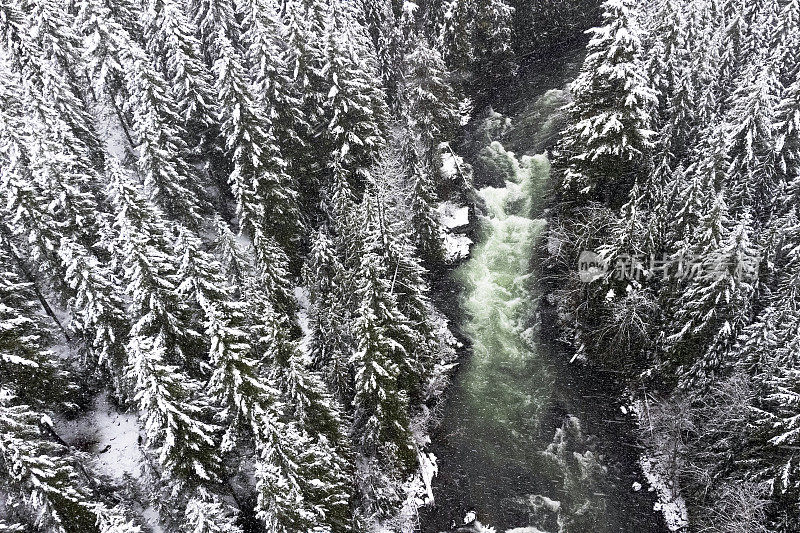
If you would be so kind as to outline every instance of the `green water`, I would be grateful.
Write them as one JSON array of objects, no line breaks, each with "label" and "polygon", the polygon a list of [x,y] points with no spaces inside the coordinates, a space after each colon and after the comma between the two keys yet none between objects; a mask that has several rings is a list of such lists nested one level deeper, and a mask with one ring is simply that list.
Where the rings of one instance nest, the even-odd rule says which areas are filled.
[{"label": "green water", "polygon": [[504,188],[485,188],[478,192],[486,204],[487,216],[482,222],[482,242],[473,249],[472,258],[455,273],[466,288],[463,305],[467,318],[464,329],[473,343],[473,352],[461,376],[461,407],[473,439],[480,440],[485,452],[484,460],[493,461],[500,456],[505,464],[508,460],[526,461],[528,451],[523,444],[539,434],[539,420],[550,391],[551,376],[537,353],[534,341],[535,332],[527,326],[535,312],[534,284],[530,273],[534,244],[545,226],[545,220],[532,218],[532,200],[541,190],[548,177],[549,163],[543,155],[515,162],[515,172]]},{"label": "green water", "polygon": [[[453,274],[462,289],[462,331],[470,344],[449,392],[442,421],[430,447],[438,459],[439,473],[432,486],[436,505],[422,511],[421,529],[424,533],[489,531],[517,533],[647,533],[664,531],[660,518],[652,512],[653,502],[645,492],[633,492],[630,486],[641,478],[636,469],[636,454],[626,445],[631,439],[631,420],[620,414],[617,390],[592,369],[585,370],[569,365],[570,354],[562,351],[541,318],[545,311],[537,309],[542,284],[536,278],[538,241],[546,235],[547,223],[541,218],[551,164],[545,155],[517,157],[495,142],[483,153],[506,173],[505,187],[485,187],[478,192],[485,204],[485,214],[480,221],[480,235],[468,261]],[[536,142],[542,132],[530,124],[540,119],[545,126],[556,119],[565,97],[563,91],[550,89],[531,104],[526,130],[536,151],[544,148]],[[495,529],[483,529],[468,520],[474,517]],[[521,147],[521,136],[514,144]]]}]

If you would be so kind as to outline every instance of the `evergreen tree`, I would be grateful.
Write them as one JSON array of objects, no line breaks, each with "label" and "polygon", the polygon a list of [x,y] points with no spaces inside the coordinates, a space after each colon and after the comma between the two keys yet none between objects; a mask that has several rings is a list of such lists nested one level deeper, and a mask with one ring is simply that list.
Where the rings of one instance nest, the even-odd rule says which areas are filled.
[{"label": "evergreen tree", "polygon": [[[800,193],[800,145],[800,75],[796,80],[787,87],[776,107],[774,128],[776,161],[777,163],[778,181],[783,183],[788,189],[789,194],[795,197]],[[787,199],[781,199],[784,207],[788,203],[792,202]]]},{"label": "evergreen tree", "polygon": [[202,211],[201,202],[196,191],[199,187],[196,177],[184,156],[189,152],[185,140],[188,136],[180,125],[182,121],[173,96],[165,80],[149,65],[150,59],[140,50],[132,48],[128,66],[133,74],[128,84],[128,90],[132,96],[132,113],[135,131],[139,141],[139,155],[138,166],[151,200],[161,206],[169,216],[178,218],[185,223],[195,227],[199,225]]},{"label": "evergreen tree", "polygon": [[241,533],[242,529],[236,524],[236,517],[219,498],[200,489],[199,494],[190,499],[186,506],[185,513],[185,523],[186,531],[193,533]]},{"label": "evergreen tree", "polygon": [[39,405],[62,398],[69,390],[64,371],[59,367],[54,354],[47,349],[51,339],[51,334],[35,304],[36,299],[30,283],[23,282],[6,261],[1,261],[0,266],[0,316],[3,326],[0,330],[0,369],[4,378],[4,387],[22,402]]},{"label": "evergreen tree", "polygon": [[513,80],[516,73],[517,67],[512,46],[512,33],[514,10],[505,0],[477,0],[475,4],[474,11],[475,17],[472,30],[472,77],[468,85],[476,100],[476,107],[480,109],[483,105],[494,102],[503,89],[507,89]]},{"label": "evergreen tree", "polygon": [[442,235],[443,231],[436,209],[438,205],[438,201],[433,180],[431,164],[427,164],[428,159],[422,153],[421,142],[414,132],[409,132],[406,146],[403,150],[402,158],[408,171],[408,181],[411,187],[411,219],[414,230],[414,237],[419,254],[429,265],[436,265],[444,261],[445,255]]},{"label": "evergreen tree", "polygon": [[221,130],[233,167],[229,180],[237,205],[237,211],[241,230],[251,237],[258,249],[257,235],[264,233],[287,247],[296,243],[301,224],[297,203],[297,194],[292,181],[285,171],[285,163],[275,142],[271,123],[260,105],[254,100],[247,77],[231,41],[218,34],[214,69],[217,80],[217,91],[220,107],[223,111]]},{"label": "evergreen tree", "polygon": [[313,367],[321,371],[330,389],[341,403],[348,403],[352,392],[351,378],[348,363],[348,353],[352,343],[350,318],[351,314],[346,296],[342,291],[347,274],[336,253],[333,243],[325,230],[321,229],[312,235],[310,255],[304,267],[304,279],[309,291],[310,307],[308,311],[310,332],[309,333],[308,348]]},{"label": "evergreen tree", "polygon": [[292,177],[303,202],[303,212],[313,212],[317,207],[318,182],[313,174],[313,166],[310,161],[309,146],[311,142],[312,127],[303,107],[303,99],[307,96],[298,94],[292,78],[292,49],[287,45],[290,35],[278,12],[279,6],[274,2],[266,2],[262,0],[249,0],[239,6],[245,29],[243,40],[247,46],[246,56],[250,66],[254,96],[266,110],[273,125],[276,141],[286,160],[286,171]]},{"label": "evergreen tree", "polygon": [[7,496],[21,503],[12,510],[11,516],[29,523],[31,527],[41,531],[99,531],[95,526],[96,518],[89,508],[93,503],[89,482],[82,473],[80,464],[68,448],[50,440],[42,428],[50,428],[49,416],[22,403],[5,386],[0,392],[0,484]]},{"label": "evergreen tree", "polygon": [[408,383],[412,370],[407,346],[413,334],[406,317],[398,310],[385,259],[381,254],[382,246],[378,214],[367,198],[366,213],[367,232],[366,247],[362,256],[358,280],[359,309],[354,328],[354,336],[358,347],[351,359],[355,372],[354,423],[355,442],[367,456],[380,457],[406,468],[415,465],[416,453],[409,427],[409,404],[408,391],[402,388],[403,383]]},{"label": "evergreen tree", "polygon": [[450,84],[449,73],[438,51],[426,42],[416,44],[407,56],[404,79],[403,94],[405,101],[405,113],[410,124],[421,137],[425,160],[431,161],[439,144],[452,138],[458,127],[458,104],[455,91]]},{"label": "evergreen tree", "polygon": [[214,221],[217,237],[214,250],[221,264],[223,272],[230,284],[241,294],[254,270],[250,257],[228,225],[218,214]]},{"label": "evergreen tree", "polygon": [[63,279],[55,252],[61,233],[87,246],[93,246],[97,240],[100,206],[93,196],[96,185],[95,171],[84,164],[88,154],[71,134],[68,127],[53,108],[45,102],[37,101],[19,77],[9,72],[4,76],[0,65],[0,74],[3,78],[3,92],[0,96],[4,105],[2,131],[3,141],[6,147],[5,167],[7,171],[2,183],[8,194],[6,208],[15,213],[15,218],[30,232],[28,242],[35,245],[34,255],[41,254],[42,259],[47,261],[58,279]]},{"label": "evergreen tree", "polygon": [[706,385],[725,371],[725,365],[731,363],[726,358],[737,337],[748,322],[752,303],[751,298],[758,275],[759,250],[750,240],[751,228],[747,219],[732,230],[727,230],[727,212],[719,199],[713,210],[704,218],[695,250],[695,264],[684,274],[691,279],[678,300],[674,321],[677,331],[668,338],[673,359],[681,366],[683,385]]},{"label": "evergreen tree", "polygon": [[30,82],[25,85],[25,90],[30,92],[30,98],[44,108],[53,108],[53,115],[66,123],[71,133],[70,147],[74,148],[76,154],[80,154],[79,163],[101,170],[103,162],[102,146],[90,116],[85,107],[78,77],[86,65],[81,55],[81,39],[69,25],[71,18],[66,11],[64,5],[52,0],[44,0],[31,3],[31,11],[27,16],[16,6],[5,2],[0,8],[4,14],[0,27],[15,71]]},{"label": "evergreen tree", "polygon": [[119,85],[124,87],[135,133],[138,138],[138,166],[150,198],[161,206],[169,216],[178,218],[186,224],[198,226],[203,207],[198,192],[197,176],[183,156],[187,153],[186,133],[182,126],[175,97],[165,79],[153,66],[153,61],[120,23],[114,17],[112,11],[95,0],[82,0],[79,4],[80,11],[77,20],[81,30],[97,46],[91,51],[96,60],[98,81],[114,100]]},{"label": "evergreen tree", "polygon": [[732,192],[733,212],[737,214],[750,211],[756,222],[763,224],[772,215],[775,200],[773,192],[776,186],[775,163],[775,141],[773,127],[775,105],[779,92],[774,74],[770,68],[758,69],[748,69],[744,83],[736,91],[733,106],[729,114],[728,155],[730,162],[727,179]]},{"label": "evergreen tree", "polygon": [[187,479],[206,481],[216,478],[220,460],[215,450],[214,427],[205,421],[210,411],[198,394],[201,389],[200,384],[181,369],[203,366],[194,356],[200,334],[192,327],[188,305],[177,289],[177,267],[172,261],[167,231],[159,222],[157,211],[147,205],[132,186],[126,173],[114,164],[108,169],[112,180],[114,206],[117,211],[115,226],[119,260],[123,266],[127,292],[131,299],[129,310],[133,323],[127,348],[130,380],[133,386],[149,445],[157,448],[159,461],[167,470]]},{"label": "evergreen tree", "polygon": [[[324,70],[329,88],[327,100],[325,104],[326,118],[329,122],[326,127],[324,139],[328,152],[326,159],[329,172],[333,174],[342,171],[355,191],[363,190],[369,168],[374,161],[385,142],[387,109],[376,69],[375,54],[361,26],[346,10],[334,12],[328,22],[328,55]],[[333,175],[329,181],[329,188],[337,178]]]},{"label": "evergreen tree", "polygon": [[446,6],[442,31],[443,55],[448,65],[462,80],[467,78],[472,67],[474,58],[473,54],[471,36],[473,34],[474,22],[476,18],[475,3],[468,0],[449,0]]},{"label": "evergreen tree", "polygon": [[91,359],[93,366],[100,366],[111,376],[117,394],[122,397],[126,389],[124,381],[126,361],[126,356],[124,348],[130,326],[123,298],[119,290],[120,282],[115,275],[102,265],[79,244],[62,239],[59,253],[66,267],[66,281],[75,294],[70,306],[74,311],[73,326],[83,337],[87,354]]},{"label": "evergreen tree", "polygon": [[236,19],[236,11],[232,0],[192,0],[189,6],[189,11],[200,38],[204,58],[208,67],[213,67],[223,52],[222,48],[238,36],[241,32]]},{"label": "evergreen tree", "polygon": [[360,10],[354,13],[356,17],[364,21],[365,29],[371,39],[382,84],[386,92],[387,103],[394,109],[398,104],[398,85],[402,77],[402,67],[401,44],[404,39],[399,26],[401,13],[395,8],[401,4],[395,0],[365,0]]},{"label": "evergreen tree", "polygon": [[654,101],[654,96],[643,75],[640,61],[641,47],[639,32],[631,3],[626,0],[609,0],[604,3],[603,26],[592,30],[593,36],[587,47],[588,53],[580,74],[572,86],[574,101],[569,107],[572,123],[565,133],[562,143],[565,173],[564,186],[569,190],[586,194],[593,198],[602,199],[608,204],[628,191],[632,185],[635,177],[647,168],[647,159],[651,146],[650,111]]},{"label": "evergreen tree", "polygon": [[201,148],[205,150],[214,149],[213,137],[215,133],[219,111],[216,105],[211,74],[203,61],[200,44],[192,31],[193,27],[184,11],[184,3],[171,0],[151,0],[146,3],[145,20],[145,33],[148,51],[155,60],[160,72],[168,80],[177,104],[177,113],[187,134],[185,140],[189,149],[194,150]]},{"label": "evergreen tree", "polygon": [[322,157],[323,148],[315,149],[315,140],[320,137],[325,123],[324,106],[330,89],[325,70],[327,54],[326,46],[328,29],[326,23],[329,12],[328,3],[321,0],[292,0],[287,3],[286,13],[287,23],[287,60],[292,84],[300,100],[300,112],[305,121],[306,129],[298,128],[297,132],[304,144],[306,149],[295,157],[302,157],[308,176],[300,183],[305,195],[311,194],[315,184],[319,183],[319,174],[325,166],[314,160]]},{"label": "evergreen tree", "polygon": [[411,206],[412,210],[411,225],[403,216],[401,206],[392,203],[385,198],[384,191],[392,191],[391,177],[400,174],[392,166],[391,161],[385,156],[375,171],[376,177],[370,191],[374,205],[378,231],[383,248],[382,252],[387,264],[388,272],[392,273],[392,292],[396,295],[398,310],[414,325],[412,334],[405,346],[413,368],[401,383],[412,399],[419,399],[420,390],[432,367],[432,355],[435,342],[433,327],[430,320],[431,306],[428,296],[429,288],[427,280],[428,274],[422,263],[421,256],[414,245],[414,237],[420,231],[415,223],[416,212],[415,207],[417,200],[412,196]]}]

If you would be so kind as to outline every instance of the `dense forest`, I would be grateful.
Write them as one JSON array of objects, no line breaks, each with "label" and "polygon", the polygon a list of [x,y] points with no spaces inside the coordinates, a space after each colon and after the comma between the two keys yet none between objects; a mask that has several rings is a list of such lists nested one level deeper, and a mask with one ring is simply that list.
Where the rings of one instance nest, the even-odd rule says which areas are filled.
[{"label": "dense forest", "polygon": [[[800,2],[794,0],[583,0],[0,0],[0,532],[86,533],[322,533],[416,531],[417,508],[429,504],[435,457],[425,451],[463,346],[453,334],[459,316],[438,302],[451,271],[469,252],[445,218],[462,207],[479,220],[486,208],[475,189],[490,180],[481,133],[488,123],[514,119],[537,61],[585,47],[585,58],[562,113],[566,126],[552,146],[545,251],[539,254],[562,343],[588,371],[616,371],[637,411],[642,455],[661,458],[672,498],[686,502],[691,531],[800,532]],[[579,270],[579,258],[590,251],[602,267],[588,283]]]},{"label": "dense forest", "polygon": [[[562,245],[552,260],[562,275],[556,294],[566,335],[581,356],[598,365],[625,371],[635,395],[648,401],[641,431],[645,445],[669,459],[673,491],[686,497],[693,531],[800,531],[800,465],[796,447],[800,441],[798,350],[798,166],[800,150],[799,5],[796,1],[663,1],[638,5],[624,1],[605,2],[602,25],[591,31],[584,65],[572,88],[574,100],[568,109],[571,125],[565,130],[556,157],[559,173],[552,234]],[[582,250],[596,251],[607,265],[606,275],[591,283],[580,283],[574,264]]]}]

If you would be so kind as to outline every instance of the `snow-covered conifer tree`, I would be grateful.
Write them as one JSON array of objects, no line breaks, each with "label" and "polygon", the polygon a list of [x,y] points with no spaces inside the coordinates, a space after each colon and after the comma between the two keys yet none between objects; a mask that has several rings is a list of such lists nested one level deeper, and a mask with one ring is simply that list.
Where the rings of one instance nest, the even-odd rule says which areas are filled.
[{"label": "snow-covered conifer tree", "polygon": [[654,96],[643,73],[639,32],[633,6],[629,0],[609,0],[604,3],[603,26],[593,29],[592,38],[587,47],[588,53],[580,74],[572,86],[574,101],[569,107],[572,123],[565,133],[562,146],[565,167],[564,186],[570,190],[611,203],[613,198],[626,194],[635,176],[647,168],[647,159],[651,147],[650,114],[654,101]]},{"label": "snow-covered conifer tree", "polygon": [[135,189],[127,173],[112,161],[109,171],[112,181],[113,202],[117,212],[115,223],[118,259],[123,266],[127,293],[130,297],[129,313],[133,321],[127,348],[130,378],[149,445],[157,449],[159,462],[169,471],[190,479],[205,481],[216,478],[220,460],[213,439],[214,427],[207,422],[209,408],[198,394],[201,389],[200,383],[186,373],[186,369],[197,369],[203,367],[205,358],[198,359],[196,352],[201,336],[190,321],[190,307],[178,290],[177,266],[173,257],[167,229],[160,220],[159,213],[145,202]]},{"label": "snow-covered conifer tree", "polygon": [[366,248],[362,256],[358,279],[359,308],[353,332],[358,347],[351,360],[355,373],[354,424],[354,437],[356,445],[369,456],[382,457],[390,461],[398,461],[400,466],[412,466],[416,461],[416,452],[409,429],[408,391],[403,389],[413,374],[412,355],[406,350],[413,333],[406,317],[399,311],[397,301],[392,289],[388,261],[383,255],[378,207],[373,205],[374,199],[366,198],[364,208],[367,227]]}]

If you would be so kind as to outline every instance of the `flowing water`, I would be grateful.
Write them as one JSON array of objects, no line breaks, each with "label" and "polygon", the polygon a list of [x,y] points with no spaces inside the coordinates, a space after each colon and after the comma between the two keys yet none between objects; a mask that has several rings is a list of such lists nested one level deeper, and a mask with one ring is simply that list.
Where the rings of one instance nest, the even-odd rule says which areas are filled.
[{"label": "flowing water", "polygon": [[[439,474],[432,487],[436,504],[422,513],[422,532],[487,531],[522,533],[564,533],[659,532],[664,530],[646,491],[636,492],[631,488],[637,477],[630,418],[621,414],[613,381],[568,365],[569,355],[560,352],[545,319],[549,311],[538,309],[540,282],[536,279],[537,241],[547,227],[541,216],[550,167],[546,155],[516,157],[494,144],[495,157],[506,158],[510,170],[504,187],[487,187],[478,191],[487,209],[481,223],[479,244],[474,247],[470,259],[453,274],[463,288],[461,306],[464,316],[462,332],[471,345],[449,393],[442,423],[434,437],[432,449],[439,459]],[[544,128],[551,124],[565,98],[563,91],[550,90],[537,99],[530,114],[541,120]],[[535,128],[528,135],[543,133]]]}]

